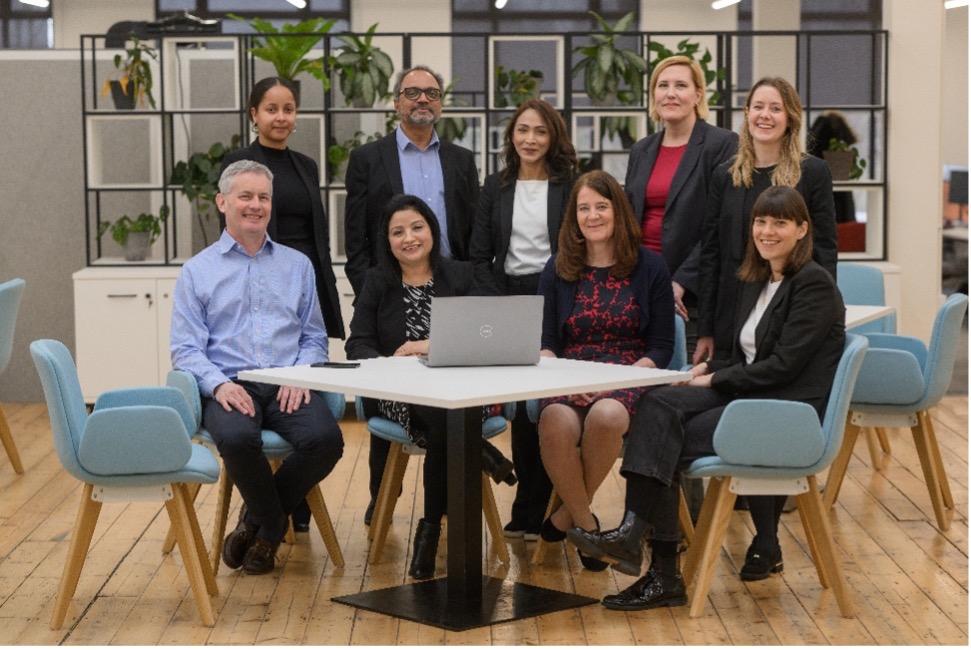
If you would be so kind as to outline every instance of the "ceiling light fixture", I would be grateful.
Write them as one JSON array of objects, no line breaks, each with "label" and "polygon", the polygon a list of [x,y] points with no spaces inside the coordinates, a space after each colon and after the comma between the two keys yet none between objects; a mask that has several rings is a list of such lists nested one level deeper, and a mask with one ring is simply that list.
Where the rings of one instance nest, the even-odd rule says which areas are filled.
[{"label": "ceiling light fixture", "polygon": [[287,0],[290,4],[299,9],[303,9],[306,8],[307,4],[306,0]]},{"label": "ceiling light fixture", "polygon": [[50,0],[19,0],[21,4],[25,4],[42,8],[50,8]]},{"label": "ceiling light fixture", "polygon": [[503,9],[507,3],[507,0],[496,0],[494,5],[496,9]]},{"label": "ceiling light fixture", "polygon": [[725,8],[739,3],[742,0],[715,0],[711,5],[713,9],[717,10]]}]

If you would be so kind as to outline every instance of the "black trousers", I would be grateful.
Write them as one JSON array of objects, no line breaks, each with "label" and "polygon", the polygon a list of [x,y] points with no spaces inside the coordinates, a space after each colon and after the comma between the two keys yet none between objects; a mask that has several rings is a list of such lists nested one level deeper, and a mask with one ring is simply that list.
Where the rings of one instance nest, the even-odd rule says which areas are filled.
[{"label": "black trousers", "polygon": [[[203,398],[203,425],[213,437],[226,469],[247,506],[247,521],[259,527],[258,536],[274,543],[281,541],[287,529],[287,517],[310,489],[330,473],[344,452],[342,434],[325,401],[319,394],[311,392],[311,401],[289,415],[282,411],[276,398],[279,386],[247,382],[238,382],[253,399],[257,415],[250,417],[235,410],[228,412],[213,398]],[[295,448],[274,475],[262,450],[261,432],[263,428],[275,431]]]}]

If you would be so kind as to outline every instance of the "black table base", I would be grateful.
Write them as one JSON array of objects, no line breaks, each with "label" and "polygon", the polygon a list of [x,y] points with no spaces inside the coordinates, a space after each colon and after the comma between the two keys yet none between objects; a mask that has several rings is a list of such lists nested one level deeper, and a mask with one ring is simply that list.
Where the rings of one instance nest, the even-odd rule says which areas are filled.
[{"label": "black table base", "polygon": [[483,576],[482,601],[461,603],[447,595],[447,578],[417,582],[399,586],[333,598],[335,602],[452,631],[460,631],[533,617],[549,613],[599,603],[595,599],[529,585]]}]

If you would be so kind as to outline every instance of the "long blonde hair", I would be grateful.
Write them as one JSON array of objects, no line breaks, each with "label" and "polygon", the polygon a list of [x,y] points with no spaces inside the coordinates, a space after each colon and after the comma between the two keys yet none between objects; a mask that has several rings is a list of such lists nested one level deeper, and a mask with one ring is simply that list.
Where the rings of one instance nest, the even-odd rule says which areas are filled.
[{"label": "long blonde hair", "polygon": [[[772,176],[772,186],[782,185],[794,188],[801,178],[801,162],[806,156],[800,135],[803,117],[803,109],[798,93],[790,83],[781,77],[763,77],[753,86],[748,95],[745,105],[746,111],[750,109],[753,95],[757,89],[763,86],[769,86],[776,89],[780,94],[787,117],[787,127],[781,145],[781,155]],[[746,114],[741,126],[738,152],[734,158],[730,169],[734,186],[752,187],[752,173],[755,168],[756,159],[754,145]]]}]

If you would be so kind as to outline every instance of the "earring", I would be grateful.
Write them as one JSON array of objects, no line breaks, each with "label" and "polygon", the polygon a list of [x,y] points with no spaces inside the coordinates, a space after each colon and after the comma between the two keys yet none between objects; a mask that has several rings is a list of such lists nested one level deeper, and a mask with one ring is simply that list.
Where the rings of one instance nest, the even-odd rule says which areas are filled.
[{"label": "earring", "polygon": [[252,131],[255,133],[259,133],[258,125],[255,123],[253,123],[251,127]]},{"label": "earring", "polygon": [[294,133],[297,129],[297,127],[295,123],[292,128],[291,133]]}]

